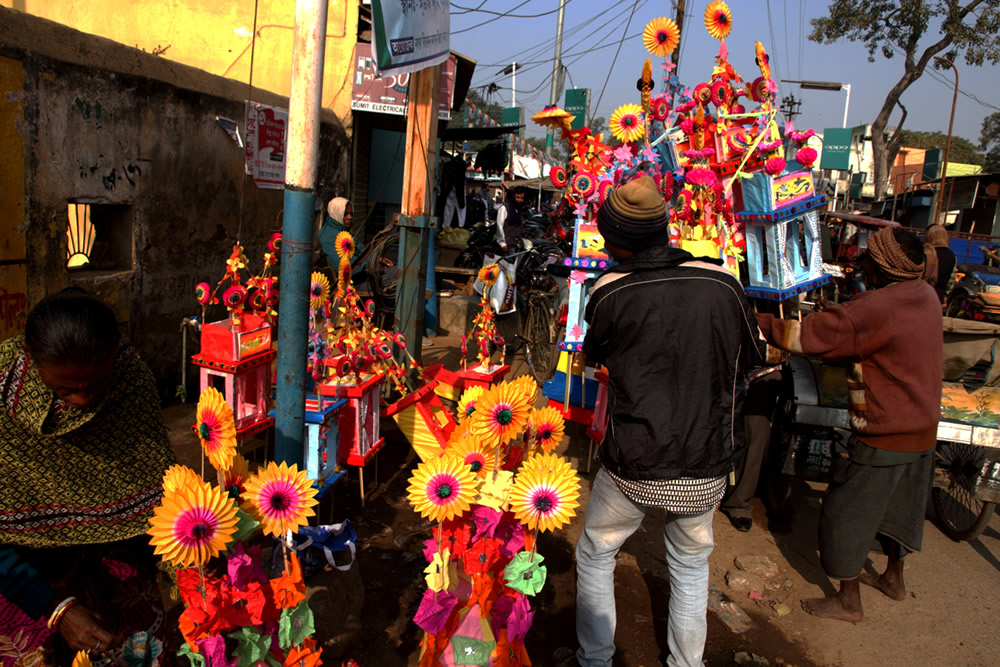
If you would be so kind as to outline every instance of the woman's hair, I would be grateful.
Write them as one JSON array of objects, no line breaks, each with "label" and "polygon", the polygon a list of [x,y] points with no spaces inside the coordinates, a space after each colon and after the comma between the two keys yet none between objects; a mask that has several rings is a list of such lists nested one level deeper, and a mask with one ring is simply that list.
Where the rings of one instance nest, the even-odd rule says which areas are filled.
[{"label": "woman's hair", "polygon": [[81,288],[71,287],[43,299],[30,312],[26,321],[23,340],[25,348],[36,363],[58,365],[66,364],[83,365],[98,364],[106,361],[114,355],[120,341],[120,334],[114,313],[107,305]]},{"label": "woman's hair", "polygon": [[938,224],[930,226],[927,231],[925,237],[925,244],[935,247],[949,247],[950,237],[948,231],[943,225]]},{"label": "woman's hair", "polygon": [[505,200],[505,206],[507,210],[507,216],[505,224],[517,227],[523,224],[523,220],[515,198],[516,194],[523,194],[523,189],[519,188],[511,188],[507,193]]}]

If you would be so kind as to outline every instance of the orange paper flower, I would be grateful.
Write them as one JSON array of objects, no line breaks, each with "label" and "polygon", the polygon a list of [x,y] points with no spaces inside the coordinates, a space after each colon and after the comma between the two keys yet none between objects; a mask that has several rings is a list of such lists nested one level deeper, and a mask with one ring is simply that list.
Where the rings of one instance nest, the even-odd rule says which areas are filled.
[{"label": "orange paper flower", "polygon": [[732,16],[731,11],[727,4],[722,0],[713,0],[706,8],[704,16],[704,22],[707,30],[712,37],[718,40],[723,40],[729,35],[732,25]]},{"label": "orange paper flower", "polygon": [[549,453],[559,445],[564,435],[565,425],[563,416],[556,408],[550,407],[533,410],[529,418],[529,427],[532,431],[537,443],[545,453]]},{"label": "orange paper flower", "polygon": [[499,276],[499,268],[497,264],[491,264],[481,268],[478,274],[478,279],[488,287],[493,285],[497,280]]},{"label": "orange paper flower", "polygon": [[211,465],[217,470],[224,470],[229,468],[236,450],[236,432],[232,410],[221,393],[210,386],[201,392],[196,412],[197,418],[196,431]]},{"label": "orange paper flower", "polygon": [[278,464],[272,461],[247,482],[243,497],[252,503],[256,520],[260,521],[263,533],[282,538],[287,531],[297,532],[298,528],[308,523],[308,517],[316,515],[312,508],[319,502],[315,498],[317,491],[307,477],[305,471],[299,471],[295,464],[289,467],[285,462]]},{"label": "orange paper flower", "polygon": [[569,465],[530,465],[531,460],[548,457],[532,457],[519,471],[510,494],[510,507],[519,521],[530,529],[539,531],[556,530],[569,522],[579,504],[578,500],[580,486],[578,476]]},{"label": "orange paper flower", "polygon": [[469,509],[477,491],[478,479],[461,459],[446,456],[440,458],[430,459],[419,464],[410,478],[407,490],[410,503],[423,517],[440,522],[462,514]]},{"label": "orange paper flower", "polygon": [[609,122],[610,130],[615,137],[623,142],[633,142],[641,138],[645,132],[642,119],[642,108],[636,104],[626,104],[619,107],[613,112]]},{"label": "orange paper flower", "polygon": [[659,17],[650,21],[645,28],[643,34],[643,42],[646,49],[654,56],[664,57],[672,53],[676,48],[679,42],[680,34],[677,24],[669,18]]},{"label": "orange paper flower", "polygon": [[473,436],[486,447],[494,447],[504,445],[520,433],[526,424],[529,407],[523,391],[513,384],[502,383],[496,385],[489,390],[477,401],[475,410],[471,419],[471,428]]},{"label": "orange paper flower", "polygon": [[203,485],[204,483],[200,476],[193,470],[183,465],[176,464],[168,468],[163,477],[163,483],[164,493],[173,492],[193,486]]},{"label": "orange paper flower", "polygon": [[233,502],[217,488],[202,484],[178,489],[165,493],[161,504],[154,509],[154,516],[148,520],[152,528],[146,532],[153,538],[149,541],[155,548],[154,555],[162,555],[163,559],[179,567],[184,567],[201,565],[227,547],[235,533],[237,521],[236,508]]}]

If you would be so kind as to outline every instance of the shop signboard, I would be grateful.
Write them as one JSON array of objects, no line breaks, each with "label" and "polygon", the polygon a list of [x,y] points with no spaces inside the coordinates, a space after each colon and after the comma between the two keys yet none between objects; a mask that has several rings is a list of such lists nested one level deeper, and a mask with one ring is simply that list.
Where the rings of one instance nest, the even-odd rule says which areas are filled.
[{"label": "shop signboard", "polygon": [[246,135],[245,150],[247,171],[253,178],[258,187],[268,189],[283,189],[285,181],[286,147],[288,122],[288,110],[247,101],[246,106]]},{"label": "shop signboard", "polygon": [[853,132],[853,128],[825,128],[823,139],[823,146],[820,169],[850,170],[850,155]]},{"label": "shop signboard", "polygon": [[565,93],[565,102],[564,109],[569,113],[575,117],[571,124],[571,129],[576,130],[583,128],[586,124],[589,106],[590,89],[567,89]]},{"label": "shop signboard", "polygon": [[[371,54],[371,45],[364,43],[357,43],[355,50],[351,108],[354,110],[403,116],[407,114],[409,73],[378,75]],[[450,120],[457,59],[453,54],[441,65],[441,80],[440,103],[438,117],[442,120]]]},{"label": "shop signboard", "polygon": [[411,73],[445,62],[450,56],[450,6],[448,0],[372,0],[372,51],[375,69],[382,75]]}]

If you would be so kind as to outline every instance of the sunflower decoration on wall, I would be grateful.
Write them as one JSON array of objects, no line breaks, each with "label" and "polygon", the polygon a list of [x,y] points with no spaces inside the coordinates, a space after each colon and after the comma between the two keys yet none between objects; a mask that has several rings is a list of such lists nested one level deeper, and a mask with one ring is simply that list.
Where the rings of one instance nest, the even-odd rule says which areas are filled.
[{"label": "sunflower decoration on wall", "polygon": [[255,519],[259,520],[263,532],[280,538],[288,531],[297,532],[299,527],[308,524],[308,517],[316,515],[312,508],[319,502],[315,498],[317,491],[307,477],[305,471],[299,471],[296,464],[289,466],[284,462],[278,464],[273,461],[246,482],[243,498],[251,503]]},{"label": "sunflower decoration on wall", "polygon": [[727,4],[722,0],[713,0],[706,8],[704,16],[704,22],[707,30],[712,37],[720,41],[726,39],[730,32],[732,27],[732,16],[731,11]]},{"label": "sunflower decoration on wall", "polygon": [[511,510],[519,521],[530,529],[542,531],[559,529],[575,516],[575,510],[578,506],[580,484],[577,474],[567,463],[563,465],[539,464],[535,460],[550,458],[546,457],[533,457],[523,464],[515,479],[509,498]]},{"label": "sunflower decoration on wall", "polygon": [[644,136],[643,112],[641,106],[632,103],[619,106],[612,114],[609,122],[610,130],[615,138],[626,143],[637,141]]},{"label": "sunflower decoration on wall", "polygon": [[148,520],[151,527],[146,533],[151,536],[150,542],[155,548],[154,554],[179,567],[200,566],[223,551],[233,539],[237,523],[236,507],[232,500],[219,489],[205,484],[199,484],[173,490],[165,493],[160,505],[154,509],[154,516]]},{"label": "sunflower decoration on wall", "polygon": [[310,309],[314,311],[321,309],[329,297],[330,291],[329,279],[322,273],[317,271],[311,274],[310,293],[309,292],[310,300],[309,301]]},{"label": "sunflower decoration on wall", "polygon": [[680,34],[677,24],[669,18],[659,17],[650,21],[646,26],[643,32],[643,43],[648,52],[657,57],[665,57],[671,54],[678,46]]},{"label": "sunflower decoration on wall", "polygon": [[496,447],[505,445],[525,428],[530,407],[523,392],[515,385],[507,383],[499,383],[484,393],[477,403],[471,418],[471,429],[473,437],[487,447]]},{"label": "sunflower decoration on wall", "polygon": [[529,417],[528,426],[537,445],[546,453],[552,452],[561,442],[565,431],[564,416],[554,407],[544,407],[533,411]]},{"label": "sunflower decoration on wall", "polygon": [[438,522],[446,521],[467,511],[471,506],[477,492],[478,478],[466,465],[462,459],[450,456],[445,456],[425,461],[418,465],[410,479],[407,491],[410,504],[425,518]]},{"label": "sunflower decoration on wall", "polygon": [[196,412],[196,430],[203,449],[213,467],[217,470],[225,470],[229,468],[236,450],[236,431],[232,410],[221,393],[210,386],[201,392]]}]

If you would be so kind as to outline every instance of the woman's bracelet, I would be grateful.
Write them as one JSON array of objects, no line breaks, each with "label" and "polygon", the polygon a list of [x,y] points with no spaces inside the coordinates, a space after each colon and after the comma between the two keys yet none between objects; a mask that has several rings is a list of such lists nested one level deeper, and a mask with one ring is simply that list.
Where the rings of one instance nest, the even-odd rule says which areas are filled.
[{"label": "woman's bracelet", "polygon": [[57,631],[60,622],[67,611],[78,603],[77,599],[73,596],[70,596],[62,601],[55,609],[49,618],[47,624],[48,629],[53,632]]}]

